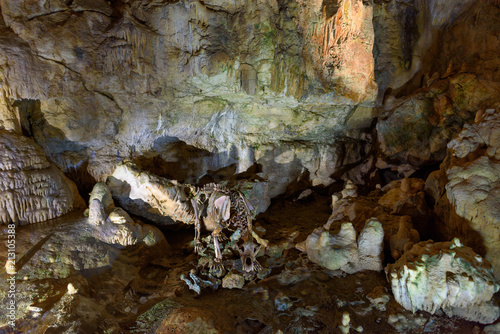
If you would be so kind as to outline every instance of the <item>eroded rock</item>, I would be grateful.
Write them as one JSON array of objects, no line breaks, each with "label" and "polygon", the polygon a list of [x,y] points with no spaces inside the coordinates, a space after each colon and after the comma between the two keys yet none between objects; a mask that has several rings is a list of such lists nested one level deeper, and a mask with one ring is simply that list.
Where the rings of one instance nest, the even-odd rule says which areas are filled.
[{"label": "eroded rock", "polygon": [[[142,242],[148,246],[152,246],[167,242],[160,230],[151,225],[136,222],[130,217],[126,211],[121,208],[115,208],[109,188],[104,184],[99,182],[95,185],[91,195],[91,200],[89,206],[89,212],[88,223],[94,227],[91,233],[97,239],[103,242],[119,246],[131,246]],[[100,199],[102,199],[107,205],[105,206]]]},{"label": "eroded rock", "polygon": [[356,232],[351,223],[343,223],[338,234],[333,234],[329,231],[323,228],[319,228],[309,235],[304,243],[297,246],[298,250],[305,250],[310,260],[330,270],[341,270],[349,273],[353,273],[364,270],[373,270],[378,271],[382,270],[382,247],[384,235],[382,224],[375,219],[370,219],[366,223],[357,240],[356,239]]},{"label": "eroded rock", "polygon": [[442,164],[441,169],[446,175],[448,181],[445,187],[446,193],[441,197],[436,210],[444,222],[441,231],[448,238],[452,233],[464,239],[464,243],[471,246],[478,244],[484,246],[484,256],[492,265],[496,277],[500,279],[500,164],[498,158],[500,150],[500,115],[496,109],[490,109],[483,112],[479,112],[475,125],[467,125],[448,145],[449,151],[447,160]]},{"label": "eroded rock", "polygon": [[23,225],[41,222],[59,217],[76,208],[84,207],[85,204],[79,194],[74,183],[64,176],[59,169],[48,161],[41,147],[36,144],[32,139],[10,132],[0,130],[0,224],[14,223],[18,225]]},{"label": "eroded rock", "polygon": [[434,243],[430,241],[422,242],[415,245],[408,251],[394,264],[389,264],[386,268],[387,276],[391,283],[392,291],[397,302],[405,308],[414,312],[418,310],[424,310],[433,314],[440,309],[450,316],[457,316],[469,320],[484,323],[493,323],[500,315],[500,308],[491,302],[492,297],[500,288],[495,279],[490,264],[470,248],[462,245],[457,238],[450,242],[444,242]]},{"label": "eroded rock", "polygon": [[168,180],[141,170],[134,164],[130,162],[125,162],[117,166],[113,174],[109,177],[107,182],[110,190],[119,205],[134,214],[155,222],[161,225],[171,225],[181,222],[187,224],[194,224],[195,218],[190,199],[194,194],[194,189],[186,185],[179,183],[174,180]]}]

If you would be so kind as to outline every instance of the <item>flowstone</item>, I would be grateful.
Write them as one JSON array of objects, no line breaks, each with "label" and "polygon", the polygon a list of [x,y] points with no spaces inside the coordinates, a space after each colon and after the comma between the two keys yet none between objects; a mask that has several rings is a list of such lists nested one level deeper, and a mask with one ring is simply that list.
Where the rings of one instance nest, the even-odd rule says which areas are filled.
[{"label": "flowstone", "polygon": [[351,223],[343,223],[338,234],[334,235],[329,231],[322,227],[317,229],[307,237],[306,241],[297,245],[298,249],[307,253],[309,260],[330,270],[341,270],[349,274],[364,270],[373,270],[378,271],[382,270],[382,246],[384,235],[384,231],[380,222],[373,218],[366,221],[365,226],[361,232],[356,242],[356,232]]},{"label": "flowstone", "polygon": [[431,241],[421,242],[413,246],[412,250],[406,251],[395,264],[389,264],[385,269],[396,301],[406,309],[412,311],[423,310],[433,314],[440,309],[450,316],[456,316],[471,321],[475,321],[486,324],[494,322],[500,315],[500,308],[492,303],[492,296],[498,291],[500,287],[495,280],[490,264],[470,248],[462,245],[456,237],[452,242],[443,242],[435,243]]},{"label": "flowstone", "polygon": [[0,130],[0,225],[14,223],[18,225],[24,225],[41,222],[59,217],[76,208],[84,207],[85,205],[74,183],[67,178],[57,167],[48,161],[41,147],[36,144],[32,139],[10,132]]}]

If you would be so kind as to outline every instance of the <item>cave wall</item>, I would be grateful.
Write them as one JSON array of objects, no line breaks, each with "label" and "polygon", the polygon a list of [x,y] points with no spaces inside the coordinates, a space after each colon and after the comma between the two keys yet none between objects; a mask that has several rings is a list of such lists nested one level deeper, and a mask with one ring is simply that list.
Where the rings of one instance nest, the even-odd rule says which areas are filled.
[{"label": "cave wall", "polygon": [[[498,24],[494,24],[498,6],[488,1],[471,0],[453,4],[441,0],[371,1],[354,0],[182,1],[70,1],[2,0],[0,24],[0,126],[32,136],[54,162],[68,174],[90,184],[109,175],[118,161],[131,159],[166,176],[193,182],[206,173],[232,165],[237,174],[258,163],[262,178],[269,180],[271,197],[283,193],[287,185],[307,172],[311,185],[328,185],[339,175],[334,173],[349,165],[350,177],[362,183],[362,175],[376,167],[399,169],[398,165],[407,164],[406,173],[413,172],[423,164],[418,154],[404,154],[399,152],[427,138],[423,135],[401,136],[416,124],[424,124],[423,134],[444,128],[430,153],[421,154],[426,159],[442,160],[447,141],[476,110],[494,98],[498,76]],[[460,94],[448,93],[447,88],[431,89],[454,75],[467,72],[487,88],[477,94],[477,84],[471,88],[478,97],[456,107]],[[465,113],[455,125],[441,122],[443,109]],[[380,117],[377,138],[363,132],[375,117]],[[369,157],[368,152],[380,142],[382,159]],[[421,112],[413,113],[415,100],[424,100]],[[447,102],[448,108],[437,108],[437,100]],[[390,133],[385,137],[384,124]]]}]

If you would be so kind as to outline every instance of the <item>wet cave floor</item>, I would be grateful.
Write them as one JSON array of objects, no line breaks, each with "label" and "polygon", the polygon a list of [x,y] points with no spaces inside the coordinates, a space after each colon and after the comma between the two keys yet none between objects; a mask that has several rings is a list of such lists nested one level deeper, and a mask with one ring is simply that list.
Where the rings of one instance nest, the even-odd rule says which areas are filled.
[{"label": "wet cave floor", "polygon": [[[250,333],[341,333],[342,313],[347,312],[350,317],[350,333],[479,333],[482,325],[439,314],[406,311],[394,300],[384,272],[365,271],[350,275],[325,270],[307,260],[307,256],[294,248],[285,251],[282,256],[274,259],[265,256],[258,258],[262,265],[273,270],[265,279],[247,282],[242,289],[204,289],[198,297],[179,277],[195,267],[198,258],[192,251],[193,230],[164,231],[171,249],[150,251],[135,246],[119,249],[85,237],[85,223],[82,213],[74,213],[53,222],[22,227],[17,230],[17,257],[26,263],[17,276],[18,312],[25,312],[17,322],[16,331],[7,326],[0,328],[0,333]],[[274,245],[286,241],[294,231],[300,233],[293,243],[303,241],[313,230],[326,222],[331,213],[331,196],[314,191],[311,196],[303,200],[275,199],[267,212],[257,217],[253,226],[265,228],[264,238]],[[366,297],[377,287],[391,298],[381,306],[373,303]],[[58,263],[70,263],[75,268],[66,272],[52,267]],[[79,291],[71,295],[68,291],[69,282]],[[5,264],[6,252],[1,250],[0,258]],[[55,254],[72,259],[50,258]],[[2,242],[7,239],[2,234]]]}]

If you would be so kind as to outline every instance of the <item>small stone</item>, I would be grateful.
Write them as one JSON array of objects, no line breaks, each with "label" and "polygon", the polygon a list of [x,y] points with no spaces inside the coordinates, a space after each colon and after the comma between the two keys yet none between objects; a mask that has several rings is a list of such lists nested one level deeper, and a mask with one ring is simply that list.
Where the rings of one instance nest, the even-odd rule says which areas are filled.
[{"label": "small stone", "polygon": [[271,269],[269,268],[265,268],[261,270],[257,273],[257,278],[259,279],[263,279],[268,276],[271,272]]},{"label": "small stone", "polygon": [[78,288],[77,290],[72,283],[68,283],[67,287],[68,293],[68,294],[72,295],[77,293],[78,292]]},{"label": "small stone", "polygon": [[142,304],[146,303],[148,299],[147,297],[143,296],[139,299],[139,303]]},{"label": "small stone", "polygon": [[232,288],[242,289],[244,285],[245,281],[244,277],[241,275],[234,273],[228,273],[222,280],[222,286],[223,288],[234,289]]},{"label": "small stone", "polygon": [[280,290],[277,295],[275,299],[275,306],[276,310],[280,311],[284,311],[289,310],[292,306],[293,304],[290,298],[282,292]]},{"label": "small stone", "polygon": [[280,246],[274,245],[268,248],[266,252],[268,256],[274,259],[277,259],[281,257],[283,253],[283,251]]},{"label": "small stone", "polygon": [[30,305],[28,308],[28,310],[32,312],[36,312],[38,313],[43,311],[43,309],[42,308]]},{"label": "small stone", "polygon": [[300,200],[308,197],[313,193],[311,189],[307,189],[305,190],[299,195],[297,199]]}]

